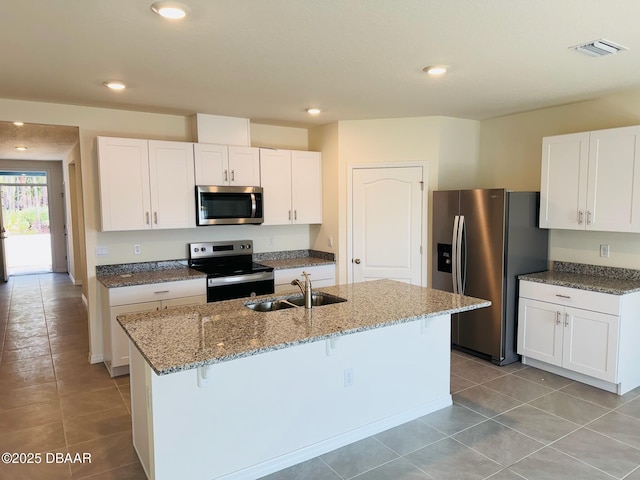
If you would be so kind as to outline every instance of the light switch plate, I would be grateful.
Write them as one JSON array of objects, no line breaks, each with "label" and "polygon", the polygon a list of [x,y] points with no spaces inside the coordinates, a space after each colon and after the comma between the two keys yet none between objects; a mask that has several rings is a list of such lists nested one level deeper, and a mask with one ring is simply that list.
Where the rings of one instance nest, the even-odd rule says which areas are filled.
[{"label": "light switch plate", "polygon": [[608,258],[610,255],[610,246],[607,244],[601,244],[600,247],[600,257],[603,257]]}]

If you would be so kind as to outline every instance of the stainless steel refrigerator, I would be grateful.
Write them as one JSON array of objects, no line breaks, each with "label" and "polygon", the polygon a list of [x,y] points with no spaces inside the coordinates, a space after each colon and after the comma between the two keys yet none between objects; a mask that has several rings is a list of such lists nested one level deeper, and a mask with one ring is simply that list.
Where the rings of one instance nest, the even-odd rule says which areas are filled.
[{"label": "stainless steel refrigerator", "polygon": [[452,347],[487,359],[498,365],[506,365],[519,359],[516,352],[517,298],[517,275],[548,270],[548,230],[538,228],[539,192],[512,192],[502,189],[477,189],[469,190],[435,191],[433,195],[432,256],[432,288],[491,300],[491,307],[452,315]]}]

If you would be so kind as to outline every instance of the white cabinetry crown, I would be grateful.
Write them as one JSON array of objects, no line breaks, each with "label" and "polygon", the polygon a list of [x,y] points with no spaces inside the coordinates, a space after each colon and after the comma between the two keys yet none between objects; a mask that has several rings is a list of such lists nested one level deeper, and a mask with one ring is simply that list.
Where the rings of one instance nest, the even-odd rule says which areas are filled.
[{"label": "white cabinetry crown", "polygon": [[547,137],[543,138],[540,221],[540,227],[561,229],[630,232],[640,232],[640,126],[627,127]]}]

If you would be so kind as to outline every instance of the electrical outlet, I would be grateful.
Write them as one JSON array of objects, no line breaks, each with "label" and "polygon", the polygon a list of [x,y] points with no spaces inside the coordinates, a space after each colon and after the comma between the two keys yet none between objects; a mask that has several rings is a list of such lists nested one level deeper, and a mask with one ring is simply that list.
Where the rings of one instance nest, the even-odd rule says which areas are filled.
[{"label": "electrical outlet", "polygon": [[135,255],[140,255],[141,253],[141,245],[139,244],[134,244],[133,249]]},{"label": "electrical outlet", "polygon": [[608,258],[610,255],[610,246],[607,244],[601,244],[600,247],[600,257],[603,257]]},{"label": "electrical outlet", "polygon": [[109,255],[109,248],[106,246],[97,246],[96,249],[96,257],[105,257]]},{"label": "electrical outlet", "polygon": [[333,247],[334,245],[333,237],[332,236],[328,236],[328,245],[329,247]]},{"label": "electrical outlet", "polygon": [[354,385],[354,373],[353,368],[348,368],[344,370],[344,385],[345,387],[349,387]]}]

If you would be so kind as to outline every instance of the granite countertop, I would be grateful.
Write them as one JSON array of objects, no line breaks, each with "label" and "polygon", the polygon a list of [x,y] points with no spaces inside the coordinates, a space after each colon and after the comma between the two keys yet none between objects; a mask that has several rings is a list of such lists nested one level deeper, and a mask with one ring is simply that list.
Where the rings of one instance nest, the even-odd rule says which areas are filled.
[{"label": "granite countertop", "polygon": [[594,265],[560,261],[554,261],[552,270],[543,272],[521,275],[517,278],[523,280],[598,292],[616,295],[624,295],[640,291],[640,270],[616,267]]},{"label": "granite countertop", "polygon": [[108,288],[112,288],[150,284],[174,281],[188,280],[199,278],[206,278],[206,274],[190,268],[186,264],[181,261],[164,261],[162,262],[150,262],[138,264],[129,264],[102,266],[98,266],[96,277],[98,281]]},{"label": "granite countertop", "polygon": [[253,257],[256,262],[266,266],[272,267],[277,270],[282,269],[296,268],[323,265],[328,265],[335,264],[335,254],[313,250],[295,250],[293,251],[262,253],[254,254]]},{"label": "granite countertop", "polygon": [[389,280],[378,280],[369,282],[322,288],[317,291],[345,298],[346,302],[315,307],[310,310],[295,308],[266,312],[257,312],[243,306],[260,300],[282,298],[287,295],[266,295],[250,299],[239,299],[194,306],[177,307],[159,311],[119,315],[117,320],[154,371],[159,375],[192,369],[200,366],[218,363],[320,340],[434,316],[482,308],[491,305],[488,301]]},{"label": "granite countertop", "polygon": [[623,295],[640,291],[640,281],[636,280],[623,279],[594,275],[588,275],[576,273],[552,271],[521,275],[517,278],[523,280],[554,285],[598,292],[616,295]]}]

